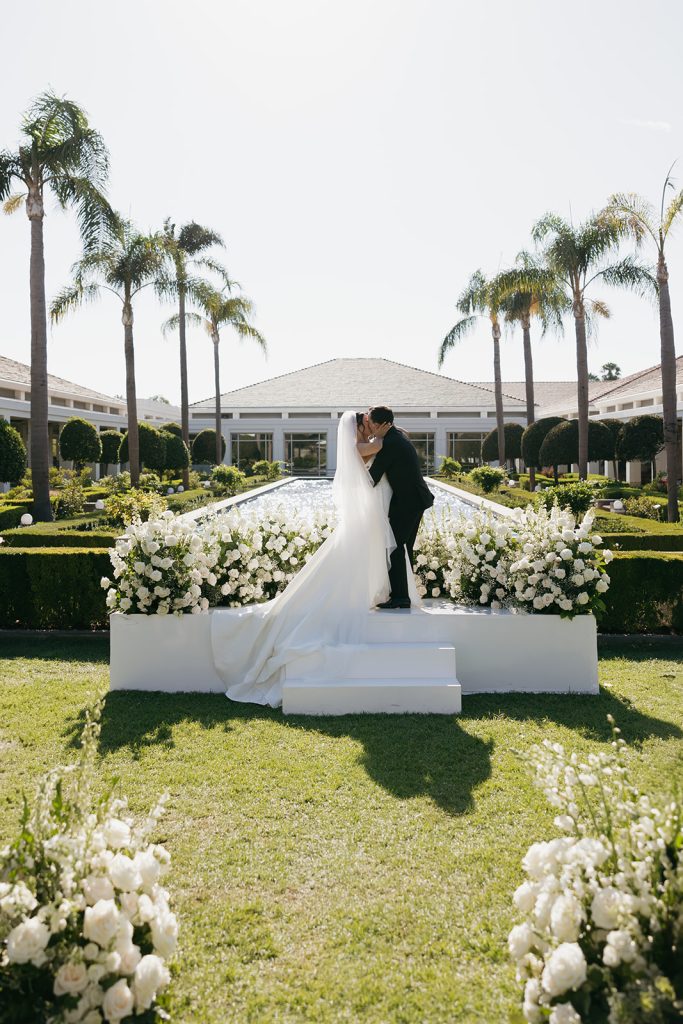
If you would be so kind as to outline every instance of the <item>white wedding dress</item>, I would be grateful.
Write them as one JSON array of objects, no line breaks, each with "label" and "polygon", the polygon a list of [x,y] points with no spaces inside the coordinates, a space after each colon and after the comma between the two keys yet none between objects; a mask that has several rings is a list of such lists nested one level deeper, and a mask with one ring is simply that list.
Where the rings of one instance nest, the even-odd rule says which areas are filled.
[{"label": "white wedding dress", "polygon": [[[226,684],[226,695],[232,700],[279,706],[282,700],[282,683],[287,662],[330,643],[351,643],[359,641],[364,616],[377,603],[389,597],[388,558],[396,544],[388,520],[388,507],[393,492],[385,476],[375,488],[357,448],[356,412],[344,412],[338,427],[337,468],[332,489],[339,519],[336,528],[281,594],[267,603],[213,612],[211,630],[212,653],[216,670]],[[413,573],[408,573],[411,601],[420,604]]]}]

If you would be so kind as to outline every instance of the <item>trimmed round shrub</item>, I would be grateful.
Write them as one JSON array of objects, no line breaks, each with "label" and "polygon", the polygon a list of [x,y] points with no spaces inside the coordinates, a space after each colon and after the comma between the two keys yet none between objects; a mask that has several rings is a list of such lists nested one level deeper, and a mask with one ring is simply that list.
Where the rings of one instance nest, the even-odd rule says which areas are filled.
[{"label": "trimmed round shrub", "polygon": [[246,476],[237,466],[221,465],[214,466],[211,476],[211,487],[214,493],[229,496],[235,495],[240,489],[245,482]]},{"label": "trimmed round shrub", "polygon": [[624,423],[618,436],[617,443],[617,449],[618,457],[626,461],[636,460],[646,462],[652,462],[664,446],[663,431],[663,419],[659,416],[647,414],[632,419]]},{"label": "trimmed round shrub", "polygon": [[595,489],[588,483],[581,481],[577,481],[547,488],[535,496],[535,502],[536,507],[543,506],[550,511],[556,502],[560,508],[569,508],[578,521],[592,506],[595,495]]},{"label": "trimmed round shrub", "polygon": [[[215,465],[216,445],[216,433],[214,429],[208,428],[201,431],[195,438],[192,444],[192,460],[194,464],[209,465]],[[225,437],[221,437],[221,447],[222,457],[224,457],[226,449]]]},{"label": "trimmed round shrub", "polygon": [[112,429],[108,429],[99,434],[102,447],[101,463],[107,466],[119,464],[119,451],[123,435],[119,431]]},{"label": "trimmed round shrub", "polygon": [[169,422],[161,425],[161,430],[174,435],[182,439],[182,429],[181,425],[176,422]]},{"label": "trimmed round shrub", "polygon": [[[539,453],[542,464],[550,466],[569,465],[578,462],[578,420],[564,420],[549,431],[543,442]],[[610,460],[614,451],[612,433],[599,421],[588,421],[588,461]]]},{"label": "trimmed round shrub", "polygon": [[22,478],[27,468],[27,453],[26,448],[19,432],[5,420],[0,417],[0,482],[8,482],[16,485]]},{"label": "trimmed round shrub", "polygon": [[617,450],[617,440],[624,425],[624,421],[616,419],[612,420],[608,419],[598,421],[608,429],[612,435],[614,447],[614,453],[610,458],[615,458]]},{"label": "trimmed round shrub", "polygon": [[459,461],[446,455],[442,460],[438,471],[438,475],[448,479],[456,478],[462,471],[462,466]]},{"label": "trimmed round shrub", "polygon": [[190,453],[181,436],[173,431],[162,430],[162,434],[166,443],[165,452],[164,470],[180,471],[188,467],[190,463]]},{"label": "trimmed round shrub", "polygon": [[[522,455],[521,443],[525,429],[521,424],[513,423],[504,423],[505,454],[506,459],[519,459]],[[482,458],[486,461],[493,461],[498,459],[498,431],[497,426],[487,434],[482,443]]]},{"label": "trimmed round shrub", "polygon": [[[522,435],[521,446],[521,455],[526,465],[541,469],[543,464],[540,460],[540,453],[541,447],[549,431],[565,421],[560,417],[551,416],[539,419],[525,428]],[[552,463],[545,463],[546,466]]]},{"label": "trimmed round shrub", "polygon": [[[143,421],[139,423],[139,445],[141,466],[160,472],[164,470],[164,464],[166,452],[166,441],[161,431]],[[128,441],[127,432],[122,439],[119,451],[119,462],[123,464],[129,462]]]},{"label": "trimmed round shrub", "polygon": [[100,462],[102,457],[102,445],[98,431],[93,424],[79,417],[73,417],[66,422],[59,436],[59,446],[61,458],[73,462],[75,467],[79,469],[86,463]]},{"label": "trimmed round shrub", "polygon": [[508,476],[503,469],[484,465],[473,469],[468,474],[470,480],[485,493],[491,493],[497,490],[506,478]]}]

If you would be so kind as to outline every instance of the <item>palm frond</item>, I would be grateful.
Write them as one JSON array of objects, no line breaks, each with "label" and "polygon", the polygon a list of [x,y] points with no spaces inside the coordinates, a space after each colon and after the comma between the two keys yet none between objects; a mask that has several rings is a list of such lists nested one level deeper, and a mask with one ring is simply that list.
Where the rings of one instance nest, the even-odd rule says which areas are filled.
[{"label": "palm frond", "polygon": [[559,215],[549,212],[539,219],[532,228],[531,235],[534,242],[538,244],[543,242],[549,234],[557,235],[561,235],[571,231],[570,225],[562,218]]},{"label": "palm frond", "polygon": [[74,207],[84,249],[87,251],[95,248],[100,242],[104,233],[112,224],[116,215],[101,190],[87,177],[63,173],[51,179],[50,185],[62,209],[68,206]]},{"label": "palm frond", "polygon": [[[164,322],[161,327],[162,333],[165,337],[175,332],[179,328],[180,322],[180,316],[176,313]],[[206,321],[198,314],[189,310],[185,315],[186,322],[191,323],[197,326],[206,326]]]},{"label": "palm frond", "polygon": [[662,223],[662,231],[665,239],[673,229],[676,219],[683,209],[683,188],[673,199],[665,211]]},{"label": "palm frond", "polygon": [[630,255],[621,260],[597,271],[592,280],[600,278],[611,287],[625,288],[634,292],[638,295],[645,297],[656,294],[657,286],[656,281],[650,269],[640,264]]},{"label": "palm frond", "polygon": [[0,152],[0,201],[6,200],[11,194],[16,180],[24,181],[22,164],[19,155],[6,150]]},{"label": "palm frond", "polygon": [[15,193],[7,198],[3,204],[3,209],[4,213],[10,215],[14,213],[23,206],[27,193]]},{"label": "palm frond", "polygon": [[444,338],[440,346],[438,354],[438,368],[442,367],[446,356],[450,350],[470,332],[475,325],[478,319],[477,315],[470,315],[457,322]]},{"label": "palm frond", "polygon": [[182,226],[178,234],[178,247],[191,258],[213,246],[224,247],[224,242],[221,236],[211,229],[192,221]]},{"label": "palm frond", "polygon": [[641,242],[647,232],[656,241],[656,213],[652,205],[646,199],[635,193],[622,193],[612,194],[604,212],[622,219],[628,231],[634,238],[637,244]]},{"label": "palm frond", "polygon": [[193,261],[195,266],[214,274],[218,277],[221,282],[223,289],[231,292],[237,288],[242,288],[238,282],[231,278],[226,268],[219,262],[208,257],[204,257]]},{"label": "palm frond", "polygon": [[84,284],[74,284],[64,287],[55,297],[50,306],[50,318],[53,324],[59,323],[69,313],[86,303],[95,301],[99,296],[100,289],[96,283]]},{"label": "palm frond", "polygon": [[456,302],[456,308],[462,313],[468,315],[475,313],[487,314],[490,295],[490,289],[486,277],[480,269],[472,274],[468,283]]},{"label": "palm frond", "polygon": [[605,319],[609,319],[611,316],[611,312],[608,306],[603,300],[595,299],[591,299],[588,304],[591,312],[594,316]]}]

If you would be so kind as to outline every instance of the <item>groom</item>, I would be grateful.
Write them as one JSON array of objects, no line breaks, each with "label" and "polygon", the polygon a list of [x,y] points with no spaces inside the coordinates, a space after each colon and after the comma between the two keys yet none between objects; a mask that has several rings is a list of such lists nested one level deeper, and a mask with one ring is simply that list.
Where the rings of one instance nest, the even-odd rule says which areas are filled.
[{"label": "groom", "polygon": [[434,498],[423,479],[416,450],[406,434],[394,427],[392,410],[384,406],[375,406],[369,410],[367,421],[371,435],[382,438],[383,443],[369,470],[375,486],[385,473],[393,491],[389,509],[389,521],[395,537],[396,547],[391,556],[389,574],[391,593],[390,600],[377,606],[382,609],[410,608],[406,562],[406,550],[412,566],[414,544],[424,511],[433,504]]}]

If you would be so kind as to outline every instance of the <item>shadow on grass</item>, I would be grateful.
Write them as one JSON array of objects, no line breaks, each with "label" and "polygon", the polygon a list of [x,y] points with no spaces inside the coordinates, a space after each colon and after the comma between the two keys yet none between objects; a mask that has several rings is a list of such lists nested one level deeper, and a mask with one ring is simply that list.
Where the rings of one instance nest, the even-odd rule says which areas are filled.
[{"label": "shadow on grass", "polygon": [[29,633],[24,636],[14,633],[8,636],[0,636],[0,656],[3,660],[20,659],[30,659],[50,661],[74,661],[93,664],[107,664],[109,660],[109,637],[104,635],[95,635],[71,636]]}]

